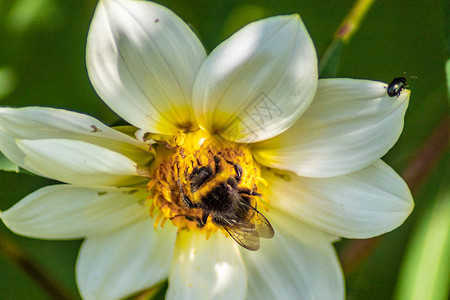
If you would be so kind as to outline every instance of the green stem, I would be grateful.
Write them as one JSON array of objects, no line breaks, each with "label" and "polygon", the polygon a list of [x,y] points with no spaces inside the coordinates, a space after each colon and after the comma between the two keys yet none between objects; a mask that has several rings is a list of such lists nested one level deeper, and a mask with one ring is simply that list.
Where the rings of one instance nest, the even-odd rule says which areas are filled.
[{"label": "green stem", "polygon": [[56,285],[53,279],[49,278],[35,262],[23,252],[17,244],[3,234],[0,234],[0,253],[3,253],[9,260],[17,265],[21,269],[25,272],[48,293],[53,299],[62,300],[69,300],[73,298],[66,294],[60,287]]},{"label": "green stem", "polygon": [[353,6],[351,10],[347,15],[342,23],[337,30],[334,35],[334,40],[341,40],[347,43],[352,36],[358,29],[361,22],[374,2],[376,0],[358,0]]},{"label": "green stem", "polygon": [[319,64],[319,74],[322,74],[328,63],[332,61],[335,54],[339,52],[343,44],[347,44],[353,35],[359,28],[361,22],[374,2],[376,0],[357,0],[350,11],[336,31],[330,44],[321,58]]}]

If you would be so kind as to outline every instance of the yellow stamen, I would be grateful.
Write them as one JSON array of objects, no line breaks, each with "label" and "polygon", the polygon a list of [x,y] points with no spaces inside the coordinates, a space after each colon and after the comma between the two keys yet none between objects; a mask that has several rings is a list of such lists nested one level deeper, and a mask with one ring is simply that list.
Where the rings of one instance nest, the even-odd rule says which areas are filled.
[{"label": "yellow stamen", "polygon": [[163,211],[160,211],[155,219],[154,224],[155,231],[157,229],[158,225],[158,224],[163,216],[164,216],[162,212]]},{"label": "yellow stamen", "polygon": [[161,222],[160,225],[161,228],[164,228],[164,225],[167,220],[167,218],[165,217],[163,217]]},{"label": "yellow stamen", "polygon": [[205,231],[207,238],[211,233],[224,229],[214,223],[213,213],[202,210],[202,202],[212,197],[218,186],[227,184],[227,188],[233,188],[239,191],[239,195],[247,200],[251,206],[255,207],[260,204],[266,210],[266,205],[262,203],[257,192],[258,183],[267,184],[265,180],[260,177],[260,167],[255,163],[247,146],[223,140],[218,136],[212,135],[200,129],[193,132],[185,133],[180,133],[172,138],[161,142],[155,147],[156,157],[153,167],[153,171],[148,186],[149,197],[153,200],[149,210],[152,217],[156,206],[158,210],[158,214],[155,219],[154,226],[163,226],[167,219],[171,220],[174,225],[181,229]]}]

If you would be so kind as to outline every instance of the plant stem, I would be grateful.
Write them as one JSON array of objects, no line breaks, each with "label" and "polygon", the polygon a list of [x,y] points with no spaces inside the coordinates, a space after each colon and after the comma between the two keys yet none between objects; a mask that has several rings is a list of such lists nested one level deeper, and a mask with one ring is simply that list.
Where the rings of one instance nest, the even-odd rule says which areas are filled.
[{"label": "plant stem", "polygon": [[73,298],[63,291],[59,286],[55,284],[55,281],[44,273],[40,266],[35,263],[27,254],[23,252],[17,244],[4,235],[0,233],[0,253],[3,253],[9,260],[17,265],[21,269],[25,272],[50,295],[53,299],[60,300],[69,300]]},{"label": "plant stem", "polygon": [[361,22],[374,2],[376,0],[357,0],[350,11],[346,16],[343,21],[334,34],[333,38],[328,47],[322,56],[319,62],[319,74],[322,74],[328,63],[334,60],[333,59],[340,51],[342,45],[347,43],[353,35],[359,28]]},{"label": "plant stem", "polygon": [[357,30],[362,20],[366,15],[368,11],[374,2],[376,0],[358,0],[353,6],[351,10],[347,15],[342,23],[338,28],[334,35],[334,40],[338,39],[347,42]]}]

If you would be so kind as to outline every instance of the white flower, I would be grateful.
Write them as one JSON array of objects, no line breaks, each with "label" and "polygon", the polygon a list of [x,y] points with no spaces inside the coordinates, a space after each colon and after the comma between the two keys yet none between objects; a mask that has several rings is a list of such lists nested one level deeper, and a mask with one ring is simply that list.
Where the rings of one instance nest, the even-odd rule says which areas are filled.
[{"label": "white flower", "polygon": [[[88,116],[59,109],[33,107],[17,109],[0,107],[0,150],[23,169],[67,183],[45,187],[31,194],[0,215],[4,223],[17,234],[46,239],[86,238],[80,250],[76,268],[79,289],[84,299],[119,299],[168,279],[167,299],[344,299],[343,276],[332,244],[338,237],[367,238],[393,230],[405,220],[413,208],[411,195],[404,181],[380,159],[395,143],[401,132],[410,92],[404,89],[398,97],[388,97],[385,83],[363,80],[341,79],[318,80],[316,55],[312,41],[298,15],[273,17],[249,24],[220,45],[208,57],[201,43],[187,25],[169,10],[155,3],[129,0],[103,0],[98,4],[88,36],[87,63],[90,79],[100,97],[119,115],[138,129],[136,138],[111,128]],[[247,205],[246,214],[257,208],[261,214],[245,215],[243,225],[235,226],[218,223],[236,216],[220,216],[217,210],[206,209],[205,199],[214,197],[213,188],[223,184],[218,202],[233,196],[239,207]],[[259,248],[259,237],[263,237],[259,251],[249,251],[225,235],[227,231],[244,236],[240,244],[251,249]],[[272,225],[276,235],[270,239],[270,225],[256,226],[253,221],[264,215]],[[206,210],[211,216],[202,223]]]}]

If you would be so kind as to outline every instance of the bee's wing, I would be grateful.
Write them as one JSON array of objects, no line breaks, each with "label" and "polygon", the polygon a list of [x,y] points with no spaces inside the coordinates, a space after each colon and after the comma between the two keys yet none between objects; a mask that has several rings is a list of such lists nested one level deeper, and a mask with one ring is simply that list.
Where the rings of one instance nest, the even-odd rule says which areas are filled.
[{"label": "bee's wing", "polygon": [[259,211],[244,201],[240,201],[240,205],[239,209],[242,209],[242,212],[237,212],[237,215],[244,215],[246,216],[239,219],[222,218],[222,226],[238,244],[247,249],[252,250],[258,250],[260,243],[259,241],[260,237],[265,238],[272,238],[274,235],[274,230],[270,223]]},{"label": "bee's wing", "polygon": [[248,222],[239,221],[237,222],[231,222],[228,220],[224,220],[222,226],[237,243],[241,246],[249,250],[255,251],[259,249],[260,245],[259,235],[256,230],[254,225]]},{"label": "bee's wing", "polygon": [[265,216],[261,214],[258,210],[250,206],[254,211],[254,214],[251,220],[251,223],[255,225],[256,230],[258,233],[259,237],[264,238],[272,238],[274,235],[274,230],[270,223],[265,217]]}]

